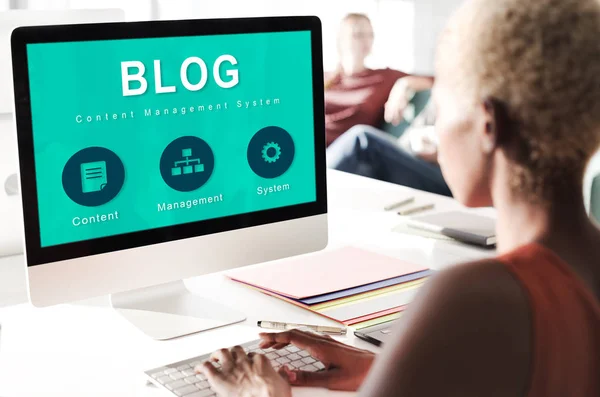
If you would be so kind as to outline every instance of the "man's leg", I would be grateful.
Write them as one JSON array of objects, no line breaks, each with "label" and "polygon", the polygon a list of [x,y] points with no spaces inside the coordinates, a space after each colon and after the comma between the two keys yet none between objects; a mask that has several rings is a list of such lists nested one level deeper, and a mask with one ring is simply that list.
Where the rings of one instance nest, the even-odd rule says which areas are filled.
[{"label": "man's leg", "polygon": [[329,168],[356,174],[447,196],[452,196],[438,166],[427,162],[405,151],[397,145],[396,140],[372,126],[358,125],[350,129],[327,148],[327,163]]}]

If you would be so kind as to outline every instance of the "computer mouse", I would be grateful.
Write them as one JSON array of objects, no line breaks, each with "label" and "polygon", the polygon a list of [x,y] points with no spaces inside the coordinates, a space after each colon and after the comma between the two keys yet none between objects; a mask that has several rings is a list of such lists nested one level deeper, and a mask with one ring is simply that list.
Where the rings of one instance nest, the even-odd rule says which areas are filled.
[{"label": "computer mouse", "polygon": [[18,178],[17,174],[13,174],[9,176],[5,182],[5,189],[6,193],[10,196],[17,195],[18,193]]}]

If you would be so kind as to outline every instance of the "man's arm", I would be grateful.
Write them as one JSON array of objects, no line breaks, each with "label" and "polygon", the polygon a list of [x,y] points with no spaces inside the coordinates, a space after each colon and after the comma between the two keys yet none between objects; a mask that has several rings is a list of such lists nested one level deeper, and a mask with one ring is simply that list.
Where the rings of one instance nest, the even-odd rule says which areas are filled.
[{"label": "man's arm", "polygon": [[428,76],[422,76],[410,75],[405,77],[398,80],[397,83],[402,82],[410,89],[416,92],[426,90],[432,89],[434,84],[434,77]]},{"label": "man's arm", "polygon": [[397,126],[402,121],[404,111],[413,95],[417,92],[427,90],[432,88],[434,83],[434,78],[425,76],[406,76],[397,80],[392,89],[385,105],[384,117],[387,122]]},{"label": "man's arm", "polygon": [[406,317],[402,319],[397,342],[385,347],[385,353],[377,359],[359,395],[363,397],[390,397],[403,396],[418,397],[445,396],[467,397],[524,396],[528,385],[531,351],[531,325],[527,299],[519,284],[502,265],[496,262],[489,261],[482,263],[462,265],[436,275],[429,283]]}]

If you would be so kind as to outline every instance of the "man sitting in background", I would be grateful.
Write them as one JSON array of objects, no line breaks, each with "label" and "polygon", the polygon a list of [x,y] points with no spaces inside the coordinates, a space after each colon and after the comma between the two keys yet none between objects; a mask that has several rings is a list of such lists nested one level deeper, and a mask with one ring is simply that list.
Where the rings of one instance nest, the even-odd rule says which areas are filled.
[{"label": "man sitting in background", "polygon": [[374,37],[372,25],[368,17],[363,14],[349,14],[341,22],[337,39],[338,64],[334,72],[325,75],[325,116],[327,143],[329,145],[350,128],[360,124],[378,127],[382,125],[384,120],[384,108],[397,113],[401,111],[404,105],[401,97],[390,95],[401,86],[406,85],[415,90],[425,89],[431,86],[432,81],[430,77],[410,76],[404,72],[388,68],[382,69],[369,69],[365,64],[365,60],[372,50]]},{"label": "man sitting in background", "polygon": [[[356,125],[347,131],[327,148],[327,167],[339,170],[447,196],[452,196],[437,163],[437,140],[434,129],[435,115],[433,104],[430,100],[425,107],[413,121],[407,131],[397,138],[370,125]],[[385,122],[397,125],[402,121],[410,100],[415,93],[408,77],[405,83],[396,84],[385,107]],[[433,80],[429,87],[419,87],[423,89],[431,88]]]}]

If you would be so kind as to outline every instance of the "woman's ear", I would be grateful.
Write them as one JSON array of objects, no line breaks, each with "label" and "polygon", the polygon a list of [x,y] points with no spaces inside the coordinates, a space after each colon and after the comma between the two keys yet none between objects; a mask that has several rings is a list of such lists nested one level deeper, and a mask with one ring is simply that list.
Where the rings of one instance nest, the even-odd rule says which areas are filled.
[{"label": "woman's ear", "polygon": [[485,126],[484,131],[484,136],[482,142],[483,149],[485,153],[490,153],[500,146],[503,146],[509,139],[510,132],[508,130],[509,121],[507,109],[501,102],[493,98],[486,98],[483,102],[483,110]]}]

